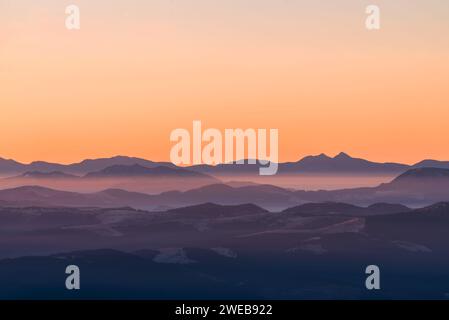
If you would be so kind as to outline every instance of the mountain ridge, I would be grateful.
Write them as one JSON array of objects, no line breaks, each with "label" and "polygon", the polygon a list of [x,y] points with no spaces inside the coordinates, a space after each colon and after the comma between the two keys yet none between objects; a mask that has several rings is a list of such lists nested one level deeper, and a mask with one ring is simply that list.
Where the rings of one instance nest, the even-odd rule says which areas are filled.
[{"label": "mountain ridge", "polygon": [[[130,206],[139,209],[146,209],[160,207],[179,207],[211,202],[221,205],[237,205],[249,203],[262,207],[271,211],[280,211],[306,203],[323,202],[341,202],[353,205],[369,205],[378,204],[377,210],[385,211],[378,203],[395,203],[410,206],[421,206],[447,200],[449,196],[449,170],[432,168],[431,172],[435,175],[442,171],[445,175],[435,183],[435,179],[427,179],[427,169],[413,169],[388,183],[373,187],[333,190],[310,191],[300,190],[291,190],[271,185],[250,185],[235,187],[220,183],[215,183],[183,191],[174,190],[153,194],[147,194],[143,192],[134,192],[112,188],[106,189],[100,192],[84,194],[50,189],[41,187],[25,187],[0,190],[0,201],[11,201],[41,204],[47,202],[53,205],[67,204],[72,205],[85,205]],[[410,174],[413,178],[412,182],[407,178]],[[377,208],[371,208],[372,212]]]},{"label": "mountain ridge", "polygon": [[[400,173],[412,168],[429,167],[445,168],[449,169],[449,161],[442,161],[429,159],[423,160],[415,164],[411,165],[393,162],[375,162],[364,159],[351,156],[344,152],[341,152],[335,156],[331,157],[323,153],[318,155],[308,155],[294,162],[280,162],[278,174],[299,173],[343,173],[347,172],[351,173]],[[90,172],[99,171],[114,165],[132,165],[136,164],[150,168],[160,166],[175,168],[178,167],[169,162],[157,162],[141,158],[117,155],[105,158],[89,159],[85,159],[79,162],[68,164],[64,164],[41,161],[34,161],[28,164],[22,163],[12,159],[0,158],[0,174],[22,174],[28,171],[38,171],[45,172],[60,171],[69,174],[84,175]],[[211,172],[218,174],[231,173],[258,173],[259,164],[248,164],[245,159],[245,164],[233,166],[226,164],[221,164],[214,166],[202,164],[182,167],[193,171],[206,173]]]}]

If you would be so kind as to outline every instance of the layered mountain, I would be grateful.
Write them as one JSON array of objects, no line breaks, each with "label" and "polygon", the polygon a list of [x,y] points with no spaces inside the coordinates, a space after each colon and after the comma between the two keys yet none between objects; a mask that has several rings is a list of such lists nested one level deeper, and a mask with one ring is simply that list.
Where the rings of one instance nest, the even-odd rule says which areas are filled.
[{"label": "layered mountain", "polygon": [[[334,157],[330,157],[324,154],[316,156],[308,156],[296,162],[280,163],[278,167],[278,175],[293,174],[398,174],[403,172],[410,168],[408,165],[396,163],[381,163],[373,162],[358,158],[354,158],[343,152]],[[249,164],[248,160],[245,160],[244,164],[233,165],[225,164],[214,166],[203,165],[190,167],[191,170],[216,175],[246,174],[250,175],[259,173],[260,164]]]},{"label": "layered mountain", "polygon": [[405,206],[397,204],[378,203],[365,207],[357,206],[345,203],[331,202],[325,202],[323,203],[309,203],[290,208],[283,211],[283,214],[307,217],[308,216],[325,216],[332,215],[355,216],[361,216],[380,215],[396,213],[401,213],[410,211],[411,209]]},{"label": "layered mountain", "polygon": [[99,193],[93,193],[89,194],[63,191],[56,190],[48,188],[36,186],[26,186],[10,189],[0,190],[0,200],[11,206],[23,207],[30,206],[35,206],[54,207],[58,206],[75,207],[87,207],[91,206],[104,207],[110,207],[119,206],[123,203],[117,198],[111,197],[107,194]]},{"label": "layered mountain", "polygon": [[430,187],[434,192],[440,192],[442,188],[449,188],[449,169],[436,168],[430,167],[424,167],[422,168],[412,169],[407,171],[396,178],[391,182],[387,185],[382,186],[385,189],[406,189],[421,190],[423,191]]},{"label": "layered mountain", "polygon": [[365,231],[375,236],[401,242],[405,244],[410,243],[420,244],[421,246],[430,247],[435,249],[447,251],[447,245],[449,241],[449,202],[443,202],[408,212],[374,217],[370,217],[366,220]]},{"label": "layered mountain", "polygon": [[[159,212],[138,211],[128,208],[109,209],[89,208],[0,208],[0,243],[8,243],[0,248],[0,298],[11,299],[220,299],[445,299],[449,286],[449,263],[447,256],[449,204],[445,203],[397,214],[362,217],[347,216],[343,213],[355,207],[342,204],[313,204],[300,210],[314,213],[310,215],[271,213],[253,205],[222,206],[208,203],[201,205]],[[365,290],[365,267],[374,262],[387,272],[385,281],[388,285],[378,292]],[[82,275],[82,290],[75,295],[60,284],[66,265],[79,265]],[[377,208],[394,208],[389,205],[381,204]],[[314,214],[327,209],[328,215]],[[333,212],[338,206],[342,214]]]},{"label": "layered mountain", "polygon": [[102,170],[108,167],[118,165],[134,165],[136,164],[150,168],[160,166],[175,167],[174,165],[168,162],[156,162],[134,157],[117,156],[109,158],[87,159],[78,163],[68,164],[67,165],[63,164],[53,163],[41,161],[36,161],[29,164],[25,164],[12,160],[0,158],[0,174],[5,175],[21,174],[30,171],[37,171],[45,173],[55,171],[59,171],[70,174],[80,175],[84,175],[90,172]]},{"label": "layered mountain", "polygon": [[99,171],[89,173],[84,176],[86,178],[108,178],[137,177],[176,177],[183,178],[187,177],[198,178],[212,178],[204,174],[183,169],[179,168],[174,168],[163,166],[151,167],[147,167],[137,164],[132,165],[116,165],[108,167]]},{"label": "layered mountain", "polygon": [[21,173],[27,171],[27,165],[18,162],[11,159],[5,159],[0,157],[0,174],[16,174]]},{"label": "layered mountain", "polygon": [[419,162],[412,166],[414,168],[434,168],[449,169],[449,161],[440,161],[428,159],[429,160],[424,160],[420,162]]},{"label": "layered mountain", "polygon": [[13,188],[23,186],[35,185],[53,189],[80,192],[93,192],[113,188],[125,189],[131,191],[154,193],[176,189],[181,190],[185,190],[210,184],[220,182],[215,178],[205,174],[192,171],[182,168],[170,166],[159,166],[148,167],[137,164],[130,165],[115,165],[104,168],[98,171],[90,172],[83,176],[77,176],[59,171],[53,171],[49,172],[41,171],[30,171],[20,175],[6,178],[0,179],[0,188]]},{"label": "layered mountain", "polygon": [[[449,169],[449,161],[441,161],[429,159],[419,162],[411,166],[409,165],[391,162],[382,163],[374,162],[359,158],[355,158],[343,152],[333,157],[323,154],[312,156],[307,156],[295,162],[279,163],[279,173],[371,173],[375,174],[384,173],[389,173],[398,174],[412,168],[432,167],[437,168]],[[108,167],[119,165],[129,166],[132,165],[138,165],[149,168],[161,166],[174,168],[176,166],[169,162],[156,162],[136,157],[118,156],[109,158],[87,159],[77,163],[69,164],[61,164],[42,161],[37,161],[27,164],[21,163],[11,159],[0,158],[0,174],[21,174],[26,172],[37,171],[46,173],[56,171],[77,175],[83,175],[93,172],[102,170]],[[221,174],[229,174],[234,173],[239,174],[254,173],[258,173],[260,165],[255,159],[256,164],[250,164],[245,159],[244,164],[234,165],[224,164],[215,166],[203,165],[197,165],[189,167],[190,170],[199,172]]]},{"label": "layered mountain", "polygon": [[378,163],[358,158],[354,158],[343,152],[342,152],[332,158],[324,154],[316,156],[309,156],[302,159],[297,162],[291,163],[283,163],[280,169],[281,173],[298,173],[302,172],[311,173],[361,173],[365,174],[394,173],[398,173],[403,172],[410,167],[407,165],[396,163]]},{"label": "layered mountain", "polygon": [[78,176],[69,174],[59,171],[44,172],[38,171],[29,171],[17,176],[11,177],[6,179],[12,180],[13,179],[66,179],[76,179],[80,177]]},{"label": "layered mountain", "polygon": [[219,205],[212,203],[207,203],[203,204],[187,207],[185,207],[174,209],[169,210],[165,213],[171,217],[176,216],[183,218],[199,218],[208,219],[221,218],[242,216],[259,214],[264,213],[268,213],[268,211],[256,205],[252,204],[230,205]]},{"label": "layered mountain", "polygon": [[[75,178],[86,183],[99,184],[103,179],[115,187],[103,191],[84,193],[57,191],[50,188],[26,187],[13,188],[0,191],[0,201],[21,205],[82,206],[125,206],[153,210],[160,208],[172,208],[205,203],[213,203],[223,205],[237,205],[251,203],[272,211],[280,211],[303,204],[328,202],[329,209],[321,206],[315,210],[321,212],[350,213],[360,208],[342,207],[337,203],[342,203],[366,207],[371,205],[364,211],[366,215],[376,214],[376,209],[383,213],[389,210],[406,210],[406,207],[390,207],[389,203],[395,203],[413,207],[423,206],[449,199],[449,170],[434,168],[411,169],[389,182],[376,187],[333,190],[310,191],[285,189],[271,185],[246,184],[233,186],[217,182],[206,175],[179,168],[175,169],[162,167],[148,168],[136,165],[132,166],[115,166],[96,173],[85,178]],[[159,190],[164,185],[168,190],[182,187],[195,186],[185,191],[168,191],[151,195],[147,193],[155,184]],[[313,204],[308,204],[303,207],[296,208],[300,214],[313,214],[314,210]],[[144,192],[128,191],[130,190],[143,190]],[[201,183],[206,185],[197,187]]]},{"label": "layered mountain", "polygon": [[53,207],[57,206],[80,207],[122,207],[127,206],[140,209],[155,210],[162,208],[173,208],[206,203],[213,203],[223,205],[244,205],[250,203],[261,206],[266,209],[279,210],[298,203],[290,199],[291,192],[277,187],[267,186],[234,188],[221,184],[217,184],[190,190],[185,192],[177,191],[165,192],[155,195],[136,192],[131,192],[119,189],[108,189],[100,192],[90,193],[82,193],[62,191],[36,186],[27,186],[4,190],[0,190],[0,201],[5,205],[20,207],[27,206],[42,206]]},{"label": "layered mountain", "polygon": [[[296,162],[279,163],[277,175],[271,178],[301,175],[328,175],[381,176],[392,177],[403,173],[410,169],[431,167],[436,168],[449,169],[449,161],[425,160],[411,166],[404,164],[389,162],[384,163],[374,162],[359,158],[355,158],[342,152],[333,157],[323,154],[315,156],[307,156]],[[80,162],[66,165],[41,161],[36,161],[29,164],[25,164],[12,160],[0,158],[0,176],[15,176],[33,172],[36,177],[40,173],[60,173],[79,176],[123,175],[128,174],[136,176],[139,172],[146,174],[142,168],[156,169],[152,174],[173,174],[168,169],[176,169],[176,166],[168,162],[156,162],[134,157],[118,156],[109,158],[87,159]],[[214,166],[206,165],[197,165],[184,168],[177,168],[193,172],[215,176],[220,178],[230,176],[244,176],[259,177],[259,171],[261,164],[254,160],[255,164],[250,164],[246,159],[243,164],[223,164]],[[268,176],[263,183],[277,184],[276,180],[271,181]],[[183,175],[185,171],[179,171],[178,174]],[[166,172],[156,172],[160,170]]]}]

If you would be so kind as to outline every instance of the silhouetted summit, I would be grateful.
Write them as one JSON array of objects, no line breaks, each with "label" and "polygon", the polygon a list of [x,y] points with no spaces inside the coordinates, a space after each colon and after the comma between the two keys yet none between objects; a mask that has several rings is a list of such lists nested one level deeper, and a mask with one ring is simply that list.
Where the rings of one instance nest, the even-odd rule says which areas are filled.
[{"label": "silhouetted summit", "polygon": [[354,158],[343,152],[341,152],[333,158],[323,154],[316,156],[307,156],[297,162],[285,163],[280,165],[279,173],[362,173],[366,174],[373,173],[402,173],[410,167],[407,165],[395,163],[381,163],[373,162],[358,158]]}]

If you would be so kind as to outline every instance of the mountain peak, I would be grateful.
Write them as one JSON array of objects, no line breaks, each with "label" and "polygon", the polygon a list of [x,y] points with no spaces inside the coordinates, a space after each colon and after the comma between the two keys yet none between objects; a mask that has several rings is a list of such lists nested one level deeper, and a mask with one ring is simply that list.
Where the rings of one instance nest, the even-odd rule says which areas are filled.
[{"label": "mountain peak", "polygon": [[325,159],[330,159],[330,157],[324,153],[322,153],[317,156],[314,158]]},{"label": "mountain peak", "polygon": [[340,152],[339,154],[334,157],[334,159],[352,159],[352,157],[348,155],[348,154],[344,152]]}]

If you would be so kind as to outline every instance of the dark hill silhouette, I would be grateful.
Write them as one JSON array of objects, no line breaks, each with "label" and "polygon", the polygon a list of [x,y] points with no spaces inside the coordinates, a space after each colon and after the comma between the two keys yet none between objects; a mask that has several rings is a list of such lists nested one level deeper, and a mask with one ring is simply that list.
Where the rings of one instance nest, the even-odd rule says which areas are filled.
[{"label": "dark hill silhouette", "polygon": [[449,161],[440,161],[428,159],[417,163],[411,167],[416,168],[434,168],[449,169]]},{"label": "dark hill silhouette", "polygon": [[[91,194],[59,191],[46,188],[28,187],[0,190],[0,201],[13,202],[17,205],[35,203],[40,205],[93,206],[129,206],[141,209],[154,210],[158,207],[180,207],[205,203],[215,203],[221,205],[238,205],[250,203],[260,206],[271,211],[280,211],[308,203],[318,203],[329,202],[329,208],[324,208],[322,203],[316,211],[320,213],[331,212],[351,214],[356,208],[338,206],[334,203],[371,207],[364,209],[364,214],[390,213],[407,209],[396,205],[392,207],[389,203],[395,203],[415,207],[420,207],[449,199],[449,170],[434,168],[410,169],[392,181],[375,187],[321,191],[290,190],[270,185],[245,185],[238,187],[234,187],[224,184],[212,184],[183,191],[170,191],[151,195],[140,192],[129,192],[118,187]],[[162,167],[148,168],[136,165],[112,167],[91,178],[107,177],[115,179],[133,177],[158,177],[160,182],[170,177],[183,178],[185,183],[193,179],[184,179],[188,177],[197,178],[202,176],[198,173],[193,173],[184,169],[174,169]],[[300,209],[299,214],[313,214],[313,204],[308,204]],[[152,183],[157,180],[147,179]],[[50,195],[43,194],[43,190]],[[211,177],[210,181],[215,182]]]},{"label": "dark hill silhouette", "polygon": [[19,179],[23,178],[28,179],[76,179],[80,177],[78,176],[77,176],[58,171],[47,172],[35,171],[28,171],[30,172],[26,172],[23,174],[8,179]]},{"label": "dark hill silhouette", "polygon": [[83,176],[77,176],[61,171],[27,171],[22,174],[4,178],[0,178],[0,188],[9,189],[23,186],[36,185],[52,189],[86,193],[89,192],[96,192],[107,189],[120,189],[137,192],[150,193],[158,193],[171,190],[181,190],[183,191],[218,182],[217,178],[204,174],[173,166],[163,166],[159,165],[151,167],[143,166],[139,164],[123,165],[120,164],[106,167],[98,171],[90,172]]},{"label": "dark hill silhouette", "polygon": [[382,203],[376,203],[367,207],[366,210],[367,213],[372,215],[381,214],[390,214],[403,212],[407,212],[411,210],[413,210],[408,207],[400,204]]},{"label": "dark hill silhouette", "polygon": [[410,169],[390,182],[382,184],[376,187],[370,187],[336,190],[308,191],[298,190],[293,194],[303,202],[321,202],[328,201],[349,203],[359,205],[370,205],[377,202],[398,203],[414,207],[421,207],[449,199],[449,170],[445,169],[431,168]]},{"label": "dark hill silhouette", "polygon": [[286,214],[304,216],[330,215],[350,215],[359,214],[364,208],[344,203],[330,202],[326,202],[324,203],[311,203],[305,204],[284,210],[282,213]]},{"label": "dark hill silhouette", "polygon": [[252,204],[232,205],[234,206],[228,205],[225,206],[212,203],[207,203],[198,205],[169,210],[165,213],[170,215],[174,214],[180,217],[184,217],[188,216],[190,218],[196,217],[199,218],[207,218],[228,217],[250,215],[263,213],[267,213],[268,211],[262,208]]},{"label": "dark hill silhouette", "polygon": [[294,195],[291,191],[270,185],[260,185],[237,187],[232,187],[225,184],[214,184],[182,192],[166,192],[161,194],[159,198],[164,199],[166,205],[170,203],[180,205],[190,205],[202,203],[211,202],[222,205],[231,205],[251,203],[255,204],[272,211],[277,211],[299,203],[299,199],[295,199]]},{"label": "dark hill silhouette", "polygon": [[[399,174],[407,170],[410,166],[404,164],[394,163],[378,163],[352,157],[345,153],[341,152],[333,158],[323,154],[316,156],[307,156],[296,162],[279,163],[278,174],[330,174]],[[245,160],[245,164],[237,165],[224,165],[212,166],[202,165],[189,167],[189,169],[214,175],[237,174],[258,174],[259,164],[248,164],[248,160]]]},{"label": "dark hill silhouette", "polygon": [[20,174],[29,171],[35,171],[46,172],[59,171],[70,174],[80,175],[84,175],[90,172],[101,170],[114,165],[132,165],[136,164],[150,168],[160,166],[175,167],[174,165],[168,162],[155,162],[135,157],[119,156],[115,156],[110,158],[88,159],[82,161],[78,163],[69,164],[67,165],[42,161],[36,161],[29,164],[25,164],[12,160],[7,160],[0,157],[0,174]]},{"label": "dark hill silhouette", "polygon": [[99,171],[89,173],[84,177],[89,178],[119,177],[150,177],[148,176],[157,177],[164,176],[177,177],[181,177],[185,178],[189,177],[194,178],[205,178],[210,177],[204,174],[191,171],[179,168],[172,168],[163,166],[159,166],[151,168],[146,167],[136,164],[132,165],[116,165],[108,167]]},{"label": "dark hill silhouette", "polygon": [[449,202],[442,202],[433,205],[408,212],[367,218],[365,228],[366,232],[376,236],[399,241],[405,241],[411,243],[419,244],[447,251],[447,243],[449,243]]},{"label": "dark hill silhouette", "polygon": [[449,188],[449,169],[433,168],[429,168],[422,168],[412,169],[407,171],[396,178],[388,184],[382,185],[380,189],[391,190],[418,190],[424,192],[445,193],[447,188]]},{"label": "dark hill silhouette", "polygon": [[379,203],[364,207],[357,206],[345,203],[331,202],[325,202],[323,203],[309,203],[287,209],[282,212],[284,214],[302,216],[322,216],[333,215],[356,216],[378,215],[405,212],[412,210],[405,206],[395,204]]},{"label": "dark hill silhouette", "polygon": [[23,164],[11,159],[5,159],[0,157],[0,174],[17,174],[22,173],[28,170],[26,165]]},{"label": "dark hill silhouette", "polygon": [[428,167],[423,167],[425,168],[412,169],[407,171],[396,178],[393,182],[398,181],[407,181],[410,179],[445,179],[449,179],[449,169],[438,168]]},{"label": "dark hill silhouette", "polygon": [[[430,159],[419,162],[412,166],[404,164],[387,162],[388,163],[379,163],[352,157],[342,152],[334,157],[330,157],[324,154],[316,156],[307,156],[296,162],[288,162],[279,164],[278,174],[364,174],[400,174],[411,168],[429,167],[444,168],[449,169],[449,161],[439,161]],[[116,156],[109,158],[87,159],[80,162],[67,165],[42,161],[36,161],[29,164],[25,164],[12,160],[0,158],[0,174],[5,175],[21,174],[30,171],[50,172],[57,171],[63,172],[68,174],[83,175],[93,172],[99,171],[112,166],[121,165],[127,166],[138,165],[149,168],[161,166],[172,168],[176,168],[176,166],[168,162],[156,162],[140,158],[123,156]],[[191,166],[185,169],[197,172],[220,175],[237,174],[259,174],[260,164],[248,164],[246,160],[244,165],[219,165],[215,166],[203,165]]]},{"label": "dark hill silhouette", "polygon": [[294,172],[299,173],[303,172],[312,173],[363,173],[367,174],[372,173],[400,173],[408,169],[408,165],[393,163],[378,163],[365,160],[364,159],[354,158],[343,152],[332,158],[324,154],[316,156],[307,156],[297,162],[282,164],[279,171],[283,173],[292,173]]},{"label": "dark hill silhouette", "polygon": [[26,186],[10,189],[0,190],[0,200],[7,201],[10,205],[17,206],[48,206],[52,207],[57,206],[70,206],[75,207],[98,206],[114,206],[118,204],[113,201],[109,198],[103,197],[101,193],[87,194],[63,191],[55,190],[38,186]]},{"label": "dark hill silhouette", "polygon": [[68,170],[64,170],[67,172],[76,172],[84,174],[95,171],[98,171],[114,165],[125,165],[123,166],[138,165],[143,166],[149,168],[157,167],[162,165],[168,167],[175,167],[174,165],[168,162],[156,162],[140,158],[123,156],[116,156],[111,158],[91,159],[84,160],[79,163],[72,164],[68,166]]}]

